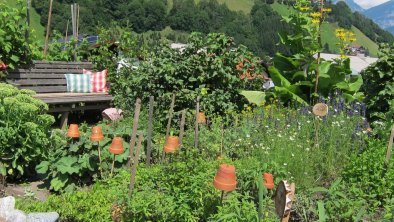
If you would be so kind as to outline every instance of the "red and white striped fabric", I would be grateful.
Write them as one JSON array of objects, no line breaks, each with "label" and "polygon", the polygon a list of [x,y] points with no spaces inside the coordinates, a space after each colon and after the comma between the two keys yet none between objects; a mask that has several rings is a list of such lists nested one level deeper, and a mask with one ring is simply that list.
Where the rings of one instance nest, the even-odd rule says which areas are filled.
[{"label": "red and white striped fabric", "polygon": [[107,92],[106,81],[107,69],[104,70],[100,72],[96,72],[88,70],[83,69],[83,74],[87,74],[91,75],[91,80],[92,88],[91,86],[92,92]]}]

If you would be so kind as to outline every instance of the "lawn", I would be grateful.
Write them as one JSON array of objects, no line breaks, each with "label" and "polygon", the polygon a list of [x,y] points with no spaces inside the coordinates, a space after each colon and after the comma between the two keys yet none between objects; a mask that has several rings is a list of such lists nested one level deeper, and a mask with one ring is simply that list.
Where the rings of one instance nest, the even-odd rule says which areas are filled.
[{"label": "lawn", "polygon": [[[34,32],[37,39],[40,43],[42,43],[44,42],[45,32],[45,28],[40,22],[40,15],[36,12],[34,8],[32,6],[31,11],[31,28]],[[11,5],[9,6],[19,7],[16,0],[5,0],[7,4]]]}]

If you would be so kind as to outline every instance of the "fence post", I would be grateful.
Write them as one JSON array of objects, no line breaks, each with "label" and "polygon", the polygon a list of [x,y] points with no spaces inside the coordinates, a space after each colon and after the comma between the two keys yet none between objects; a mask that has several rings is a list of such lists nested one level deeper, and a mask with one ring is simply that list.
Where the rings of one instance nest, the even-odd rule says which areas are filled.
[{"label": "fence post", "polygon": [[153,122],[154,102],[154,96],[150,96],[149,103],[149,115],[148,124],[147,141],[147,148],[146,161],[146,165],[149,166],[150,166],[151,158],[151,148],[152,140]]},{"label": "fence post", "polygon": [[135,104],[134,116],[133,125],[130,142],[130,145],[129,160],[127,164],[128,169],[129,168],[131,167],[132,159],[134,151],[136,137],[136,133],[138,128],[139,114],[140,116],[141,101],[138,97]]}]

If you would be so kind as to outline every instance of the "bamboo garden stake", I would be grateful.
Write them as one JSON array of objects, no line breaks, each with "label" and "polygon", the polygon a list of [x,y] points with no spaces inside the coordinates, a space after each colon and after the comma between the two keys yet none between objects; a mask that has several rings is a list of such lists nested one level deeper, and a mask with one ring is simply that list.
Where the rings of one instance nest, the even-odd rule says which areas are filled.
[{"label": "bamboo garden stake", "polygon": [[134,189],[136,173],[137,172],[137,168],[139,161],[140,152],[142,144],[143,136],[141,133],[139,136],[138,142],[137,149],[134,156],[133,157],[133,164],[131,174],[131,178],[129,188],[129,196],[131,197],[133,189]]},{"label": "bamboo garden stake", "polygon": [[199,141],[199,127],[198,120],[199,108],[200,96],[197,96],[196,108],[195,119],[195,141],[194,145],[196,150],[198,149]]},{"label": "bamboo garden stake", "polygon": [[149,113],[147,137],[147,148],[146,165],[149,166],[150,166],[151,158],[151,150],[152,138],[153,124],[153,120],[154,102],[154,96],[150,96],[149,103]]},{"label": "bamboo garden stake", "polygon": [[134,118],[133,123],[133,127],[131,135],[130,144],[130,149],[129,160],[127,164],[127,167],[130,168],[131,166],[134,149],[135,145],[136,135],[138,127],[139,116],[140,114],[141,105],[141,101],[138,97],[135,104]]},{"label": "bamboo garden stake", "polygon": [[386,171],[388,167],[388,163],[391,155],[393,143],[394,137],[394,126],[393,124],[390,137],[388,146],[386,154],[386,158],[384,164],[384,168]]}]

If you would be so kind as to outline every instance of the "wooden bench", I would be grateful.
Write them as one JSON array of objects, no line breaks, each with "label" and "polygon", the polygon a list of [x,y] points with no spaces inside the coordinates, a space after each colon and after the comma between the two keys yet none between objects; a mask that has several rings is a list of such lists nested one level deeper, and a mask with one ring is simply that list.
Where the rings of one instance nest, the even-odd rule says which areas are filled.
[{"label": "wooden bench", "polygon": [[102,110],[109,107],[113,97],[107,93],[68,93],[66,81],[64,74],[70,73],[73,74],[81,74],[84,69],[92,69],[92,63],[88,62],[58,62],[34,61],[32,65],[29,67],[20,68],[10,72],[7,78],[7,82],[16,86],[20,89],[29,89],[35,91],[37,94],[33,96],[43,101],[49,105],[49,113],[62,113],[61,120],[61,127],[63,128],[67,125],[69,113],[72,111],[93,110]]}]

